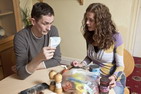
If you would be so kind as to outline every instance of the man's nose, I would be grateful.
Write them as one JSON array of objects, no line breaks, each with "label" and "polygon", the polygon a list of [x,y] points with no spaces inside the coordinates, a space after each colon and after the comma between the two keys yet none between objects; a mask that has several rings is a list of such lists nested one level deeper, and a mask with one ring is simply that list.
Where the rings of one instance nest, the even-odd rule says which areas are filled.
[{"label": "man's nose", "polygon": [[49,31],[51,30],[51,24],[49,24],[46,29]]}]

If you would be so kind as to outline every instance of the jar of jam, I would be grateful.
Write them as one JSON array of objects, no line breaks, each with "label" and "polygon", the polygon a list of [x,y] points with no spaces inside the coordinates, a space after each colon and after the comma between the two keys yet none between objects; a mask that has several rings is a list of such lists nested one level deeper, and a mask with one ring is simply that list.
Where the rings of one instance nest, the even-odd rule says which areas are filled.
[{"label": "jar of jam", "polygon": [[109,77],[102,77],[100,80],[100,94],[109,94],[109,85],[110,79],[107,78]]}]

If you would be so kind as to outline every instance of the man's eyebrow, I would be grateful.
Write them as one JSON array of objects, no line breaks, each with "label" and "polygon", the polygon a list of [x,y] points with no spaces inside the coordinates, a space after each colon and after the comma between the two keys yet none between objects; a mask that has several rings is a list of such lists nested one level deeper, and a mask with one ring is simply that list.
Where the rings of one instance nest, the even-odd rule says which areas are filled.
[{"label": "man's eyebrow", "polygon": [[52,24],[54,21],[50,22],[43,22],[46,24]]}]

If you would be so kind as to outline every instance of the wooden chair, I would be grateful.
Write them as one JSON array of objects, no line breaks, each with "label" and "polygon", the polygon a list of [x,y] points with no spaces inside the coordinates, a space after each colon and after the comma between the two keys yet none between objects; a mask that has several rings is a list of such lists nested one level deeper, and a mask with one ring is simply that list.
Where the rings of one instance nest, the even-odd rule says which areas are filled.
[{"label": "wooden chair", "polygon": [[[133,72],[135,64],[133,57],[125,48],[124,50],[124,63],[125,67],[124,71],[127,78],[132,72]],[[124,94],[130,94],[130,92],[128,88],[126,87],[124,91],[125,91]]]}]

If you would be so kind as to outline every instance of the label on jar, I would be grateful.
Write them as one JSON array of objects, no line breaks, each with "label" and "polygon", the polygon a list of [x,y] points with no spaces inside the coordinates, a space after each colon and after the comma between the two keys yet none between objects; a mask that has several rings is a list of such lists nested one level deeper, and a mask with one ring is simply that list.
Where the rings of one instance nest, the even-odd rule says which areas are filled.
[{"label": "label on jar", "polygon": [[104,93],[109,92],[109,87],[101,86],[100,87],[100,92],[106,92]]}]

